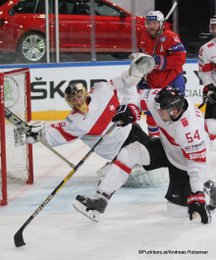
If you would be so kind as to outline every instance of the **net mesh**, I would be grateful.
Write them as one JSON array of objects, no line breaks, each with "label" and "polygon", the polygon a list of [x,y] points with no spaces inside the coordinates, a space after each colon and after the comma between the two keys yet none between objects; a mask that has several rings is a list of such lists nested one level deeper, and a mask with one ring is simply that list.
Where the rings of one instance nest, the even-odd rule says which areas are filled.
[{"label": "net mesh", "polygon": [[[23,181],[27,181],[28,175],[27,152],[27,146],[25,145],[17,147],[15,146],[14,137],[14,126],[7,121],[5,121],[6,149],[6,155],[7,175],[8,182],[12,179],[22,180]],[[15,74],[12,73],[4,76],[4,101],[5,107],[9,108],[13,112],[22,119],[25,120],[26,114],[26,96],[25,92],[26,80],[26,75],[23,71],[23,73],[19,73]]]}]

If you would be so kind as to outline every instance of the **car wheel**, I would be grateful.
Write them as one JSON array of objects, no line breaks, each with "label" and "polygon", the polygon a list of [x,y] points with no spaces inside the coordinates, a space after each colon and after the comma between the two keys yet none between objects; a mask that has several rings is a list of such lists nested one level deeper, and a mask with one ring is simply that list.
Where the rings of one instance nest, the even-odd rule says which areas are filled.
[{"label": "car wheel", "polygon": [[32,32],[23,36],[20,41],[18,47],[18,55],[20,59],[24,62],[29,62],[33,63],[40,62],[44,61],[46,52],[46,45],[45,36],[42,34],[36,32]]}]

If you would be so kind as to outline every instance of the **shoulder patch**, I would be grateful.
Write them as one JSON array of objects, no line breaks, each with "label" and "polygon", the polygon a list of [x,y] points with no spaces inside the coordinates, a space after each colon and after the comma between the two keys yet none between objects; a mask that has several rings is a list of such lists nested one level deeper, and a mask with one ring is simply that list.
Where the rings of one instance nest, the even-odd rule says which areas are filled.
[{"label": "shoulder patch", "polygon": [[189,125],[189,124],[186,118],[182,118],[181,121],[181,122],[184,128],[185,127]]},{"label": "shoulder patch", "polygon": [[207,44],[208,49],[209,48],[215,45],[214,44],[212,41],[211,43]]}]

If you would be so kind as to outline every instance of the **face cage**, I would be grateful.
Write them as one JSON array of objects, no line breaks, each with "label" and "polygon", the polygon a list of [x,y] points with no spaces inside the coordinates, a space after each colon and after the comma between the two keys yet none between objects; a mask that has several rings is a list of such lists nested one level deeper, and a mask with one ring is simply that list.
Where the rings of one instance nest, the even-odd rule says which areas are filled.
[{"label": "face cage", "polygon": [[78,90],[76,93],[67,95],[65,98],[66,102],[68,103],[70,107],[75,108],[82,106],[86,101],[86,97],[83,91],[84,90]]}]

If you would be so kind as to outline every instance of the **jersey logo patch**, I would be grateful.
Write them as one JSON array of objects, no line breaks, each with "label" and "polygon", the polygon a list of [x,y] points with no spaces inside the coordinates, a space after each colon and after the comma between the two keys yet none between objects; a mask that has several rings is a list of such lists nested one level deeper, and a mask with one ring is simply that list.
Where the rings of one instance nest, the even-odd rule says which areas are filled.
[{"label": "jersey logo patch", "polygon": [[181,121],[182,125],[185,127],[189,125],[189,124],[186,118],[182,118]]},{"label": "jersey logo patch", "polygon": [[213,44],[215,43],[210,43],[206,45],[208,46],[207,47],[209,48],[215,45]]},{"label": "jersey logo patch", "polygon": [[166,37],[164,36],[163,35],[160,39],[161,42],[165,42],[166,41]]},{"label": "jersey logo patch", "polygon": [[116,110],[115,105],[111,104],[110,104],[108,108],[109,111],[113,111]]},{"label": "jersey logo patch", "polygon": [[203,149],[202,151],[191,153],[187,153],[183,150],[182,149],[184,157],[189,160],[191,160],[197,162],[206,162],[206,149]]}]

